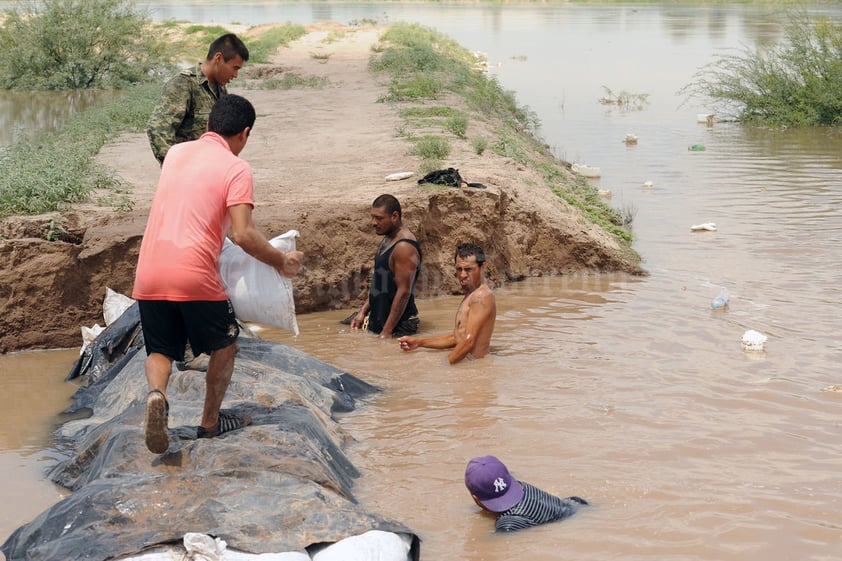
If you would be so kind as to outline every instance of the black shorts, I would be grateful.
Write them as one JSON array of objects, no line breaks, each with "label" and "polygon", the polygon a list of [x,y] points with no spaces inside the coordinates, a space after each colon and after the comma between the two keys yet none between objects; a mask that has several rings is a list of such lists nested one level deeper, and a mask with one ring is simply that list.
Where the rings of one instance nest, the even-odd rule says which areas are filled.
[{"label": "black shorts", "polygon": [[230,300],[222,301],[200,301],[178,302],[157,300],[153,301],[138,300],[139,310],[147,354],[158,353],[177,361],[184,361],[185,342],[189,341],[194,354],[207,353],[226,347],[237,340],[239,329]]}]

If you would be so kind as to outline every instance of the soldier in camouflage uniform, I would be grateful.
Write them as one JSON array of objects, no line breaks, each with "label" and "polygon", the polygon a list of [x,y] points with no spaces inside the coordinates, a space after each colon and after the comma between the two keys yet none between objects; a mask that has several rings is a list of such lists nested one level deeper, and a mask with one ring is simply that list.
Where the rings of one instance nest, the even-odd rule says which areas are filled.
[{"label": "soldier in camouflage uniform", "polygon": [[227,34],[218,38],[211,43],[206,60],[189,69],[184,70],[168,81],[147,123],[147,133],[153,153],[161,164],[170,147],[177,143],[197,139],[206,131],[208,118],[212,107],[219,97],[227,93],[226,85],[232,78],[236,78],[239,70],[249,58],[249,52],[243,41],[233,34]]}]

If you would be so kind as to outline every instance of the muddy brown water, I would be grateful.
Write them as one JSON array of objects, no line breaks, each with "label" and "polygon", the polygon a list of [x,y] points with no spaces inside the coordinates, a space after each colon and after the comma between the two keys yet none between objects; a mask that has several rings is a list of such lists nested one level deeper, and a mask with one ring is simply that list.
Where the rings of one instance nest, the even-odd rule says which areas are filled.
[{"label": "muddy brown water", "polygon": [[[290,344],[386,389],[340,420],[356,439],[347,452],[362,472],[355,491],[363,505],[401,521],[420,533],[424,560],[531,559],[725,561],[838,560],[842,549],[842,391],[842,323],[839,312],[842,294],[842,137],[831,129],[777,130],[695,122],[704,105],[680,106],[676,91],[711,54],[741,44],[764,44],[781,37],[773,12],[748,6],[601,6],[448,8],[440,23],[469,48],[486,50],[500,80],[540,115],[548,142],[566,159],[600,166],[603,175],[593,185],[612,194],[611,204],[634,215],[635,245],[651,275],[642,279],[614,276],[539,278],[497,288],[499,316],[490,358],[449,367],[442,351],[401,352],[395,343],[348,332],[337,323],[347,310],[299,316],[301,336],[265,330],[262,336]],[[73,350],[0,356],[4,395],[0,416],[0,534],[6,535],[62,496],[42,475],[61,453],[51,448],[51,432],[73,388],[62,382],[78,351]],[[594,504],[570,520],[506,536],[493,535],[493,521],[477,511],[462,484],[464,465],[473,455],[498,454],[518,477],[560,495],[578,494]],[[458,297],[421,300],[422,329],[433,333],[451,328]],[[651,94],[648,107],[624,113],[596,103],[604,86]],[[743,352],[739,340],[748,329],[767,335],[765,352]],[[731,297],[727,310],[711,310],[710,301],[721,292]],[[690,225],[715,222],[717,231],[690,232]],[[419,9],[419,20],[442,15],[430,7]],[[640,137],[637,146],[621,142],[627,132]],[[264,21],[290,19],[263,13]],[[376,10],[409,10],[377,4]],[[559,56],[579,48],[583,56]]]},{"label": "muddy brown water", "polygon": [[[829,343],[782,325],[772,329],[765,353],[746,353],[739,346],[743,330],[758,313],[758,304],[733,295],[730,310],[715,313],[709,309],[709,286],[655,275],[651,278],[591,277],[533,279],[498,289],[498,320],[491,357],[450,367],[442,351],[401,352],[396,343],[349,331],[337,323],[344,313],[330,312],[300,316],[301,335],[296,339],[283,332],[264,330],[261,336],[291,344],[386,389],[340,420],[356,439],[347,452],[363,473],[356,486],[357,497],[369,508],[402,521],[422,535],[424,559],[557,559],[561,548],[579,559],[604,559],[611,556],[705,560],[831,559],[840,535],[839,413],[842,393],[824,390],[834,382]],[[60,381],[75,358],[75,350],[2,356],[2,371],[19,370],[17,398],[4,406],[3,447],[17,449],[6,453],[4,494],[2,531],[9,532],[60,497],[62,491],[44,480],[40,471],[52,463],[48,435],[72,388]],[[594,504],[570,520],[506,537],[492,535],[493,521],[477,511],[462,484],[464,466],[473,455],[497,453],[519,477],[560,495],[578,494]],[[435,332],[451,328],[458,297],[421,301],[425,331]],[[797,323],[794,317],[767,309],[782,324]]]}]

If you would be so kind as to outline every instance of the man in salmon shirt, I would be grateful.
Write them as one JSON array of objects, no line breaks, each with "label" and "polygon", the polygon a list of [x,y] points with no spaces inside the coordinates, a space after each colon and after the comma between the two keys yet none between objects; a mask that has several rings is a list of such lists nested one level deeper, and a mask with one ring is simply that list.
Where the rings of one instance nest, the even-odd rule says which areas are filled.
[{"label": "man in salmon shirt", "polygon": [[167,387],[174,360],[184,360],[185,343],[189,341],[195,353],[210,353],[203,413],[197,432],[198,438],[209,438],[247,426],[251,420],[231,413],[221,413],[220,408],[232,376],[239,330],[232,307],[219,276],[219,258],[226,234],[246,252],[290,278],[298,273],[303,255],[299,250],[283,253],[273,247],[253,223],[253,181],[250,165],[238,157],[246,144],[255,120],[255,110],[249,101],[238,95],[224,95],[213,105],[208,122],[208,131],[197,140],[173,145],[164,161],[140,251],[132,297],[138,301],[147,355],[145,370],[149,387],[146,404],[145,435],[147,448],[154,453],[165,453],[169,447]]}]

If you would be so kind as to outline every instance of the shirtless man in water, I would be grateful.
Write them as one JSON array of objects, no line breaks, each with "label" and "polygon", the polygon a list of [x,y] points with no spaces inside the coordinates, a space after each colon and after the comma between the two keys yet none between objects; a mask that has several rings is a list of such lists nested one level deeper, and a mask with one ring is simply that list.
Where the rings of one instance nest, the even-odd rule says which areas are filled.
[{"label": "shirtless man in water", "polygon": [[486,283],[484,276],[485,256],[483,249],[477,245],[464,243],[458,246],[455,253],[456,276],[460,283],[465,295],[457,311],[454,330],[450,333],[428,337],[407,336],[397,339],[402,350],[411,351],[421,347],[437,349],[452,349],[448,357],[450,364],[455,364],[470,354],[474,358],[482,358],[488,353],[496,316],[496,307],[495,296]]}]

